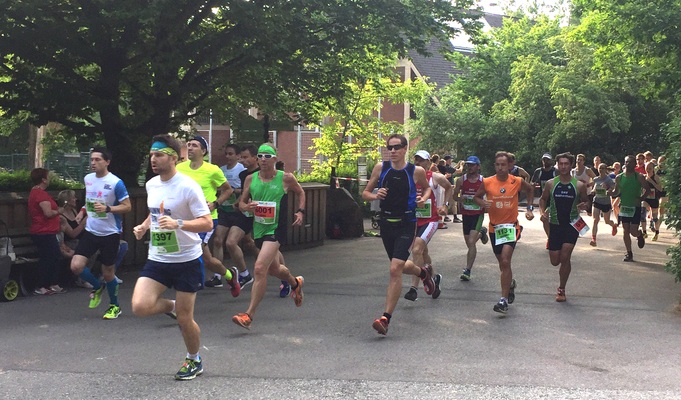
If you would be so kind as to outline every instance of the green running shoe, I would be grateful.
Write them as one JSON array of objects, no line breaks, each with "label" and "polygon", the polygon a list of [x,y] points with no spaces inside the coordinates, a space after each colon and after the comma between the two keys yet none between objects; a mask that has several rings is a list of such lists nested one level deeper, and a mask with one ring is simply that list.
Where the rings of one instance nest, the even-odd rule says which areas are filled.
[{"label": "green running shoe", "polygon": [[91,291],[89,296],[90,296],[89,308],[93,309],[98,307],[100,305],[101,301],[102,293],[105,285],[101,285],[99,289]]},{"label": "green running shoe", "polygon": [[191,380],[202,374],[203,372],[202,364],[201,360],[196,361],[191,359],[187,358],[179,371],[175,375],[175,380]]},{"label": "green running shoe", "polygon": [[121,314],[121,310],[120,306],[111,304],[106,312],[103,317],[103,319],[107,320],[116,319]]}]

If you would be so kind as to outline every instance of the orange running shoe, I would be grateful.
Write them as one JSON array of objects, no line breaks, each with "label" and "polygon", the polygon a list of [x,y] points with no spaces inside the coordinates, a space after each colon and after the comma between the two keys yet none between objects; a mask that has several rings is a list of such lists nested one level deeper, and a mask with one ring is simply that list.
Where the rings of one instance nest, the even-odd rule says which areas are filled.
[{"label": "orange running shoe", "polygon": [[557,291],[556,298],[556,302],[565,302],[566,300],[566,296],[565,289],[558,288]]},{"label": "orange running shoe", "polygon": [[388,320],[385,316],[381,316],[381,317],[373,321],[372,327],[381,335],[386,335],[388,330],[389,324]]},{"label": "orange running shoe", "polygon": [[232,321],[236,324],[246,329],[250,330],[250,326],[252,322],[252,320],[251,316],[247,313],[240,313],[232,317]]},{"label": "orange running shoe", "polygon": [[299,276],[295,278],[297,279],[298,285],[295,289],[291,288],[291,297],[294,301],[297,307],[301,307],[303,300],[303,293],[302,288],[304,281],[304,280],[303,276]]}]

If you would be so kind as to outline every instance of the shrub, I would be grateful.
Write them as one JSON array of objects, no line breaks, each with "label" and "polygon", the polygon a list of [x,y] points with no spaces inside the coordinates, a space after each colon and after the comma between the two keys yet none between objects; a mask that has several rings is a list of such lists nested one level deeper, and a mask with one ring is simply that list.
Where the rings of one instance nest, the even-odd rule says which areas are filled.
[{"label": "shrub", "polygon": [[[34,186],[30,178],[30,171],[26,170],[18,170],[12,172],[4,171],[0,171],[0,192],[28,192]],[[50,171],[49,178],[49,190],[81,189],[85,186],[82,183],[63,179],[62,177]]]}]

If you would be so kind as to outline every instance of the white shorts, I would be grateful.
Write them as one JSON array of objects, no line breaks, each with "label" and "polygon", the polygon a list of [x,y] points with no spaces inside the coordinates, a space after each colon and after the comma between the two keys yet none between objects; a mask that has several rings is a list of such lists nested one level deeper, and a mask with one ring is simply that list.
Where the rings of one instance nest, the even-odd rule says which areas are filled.
[{"label": "white shorts", "polygon": [[420,237],[427,245],[438,229],[438,222],[430,222],[422,226],[417,227],[416,237]]}]

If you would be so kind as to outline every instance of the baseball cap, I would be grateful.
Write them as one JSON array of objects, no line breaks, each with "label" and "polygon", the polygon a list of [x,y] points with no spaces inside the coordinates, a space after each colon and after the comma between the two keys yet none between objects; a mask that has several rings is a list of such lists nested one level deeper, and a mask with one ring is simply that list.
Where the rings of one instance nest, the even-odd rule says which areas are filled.
[{"label": "baseball cap", "polygon": [[418,150],[415,154],[415,156],[417,156],[423,159],[424,160],[430,160],[430,155],[427,151],[423,150]]},{"label": "baseball cap", "polygon": [[465,163],[468,164],[475,164],[480,165],[480,161],[478,157],[476,156],[470,156],[466,159]]},{"label": "baseball cap", "polygon": [[453,158],[452,155],[446,155],[442,158],[445,160],[448,160]]},{"label": "baseball cap", "polygon": [[551,154],[549,153],[544,153],[542,157],[542,159],[546,158],[551,160],[552,158]]}]

